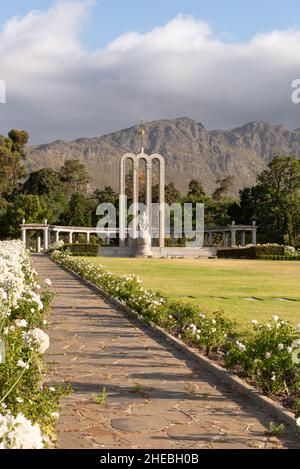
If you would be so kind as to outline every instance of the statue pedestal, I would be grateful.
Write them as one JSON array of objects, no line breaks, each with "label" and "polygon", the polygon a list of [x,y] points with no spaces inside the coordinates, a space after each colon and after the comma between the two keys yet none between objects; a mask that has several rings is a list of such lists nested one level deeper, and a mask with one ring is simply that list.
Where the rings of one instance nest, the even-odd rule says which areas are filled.
[{"label": "statue pedestal", "polygon": [[136,240],[136,252],[135,257],[145,258],[150,257],[154,256],[153,255],[151,248],[151,237],[149,233],[144,233],[141,237]]}]

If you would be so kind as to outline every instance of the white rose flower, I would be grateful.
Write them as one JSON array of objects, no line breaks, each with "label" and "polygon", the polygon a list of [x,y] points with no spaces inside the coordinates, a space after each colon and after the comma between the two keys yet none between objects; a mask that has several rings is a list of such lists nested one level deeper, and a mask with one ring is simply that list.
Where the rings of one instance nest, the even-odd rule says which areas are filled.
[{"label": "white rose flower", "polygon": [[46,286],[50,286],[49,287],[52,285],[52,281],[48,278],[46,278],[44,282]]},{"label": "white rose flower", "polygon": [[22,328],[26,328],[28,325],[27,321],[24,319],[17,319],[15,322],[17,326],[18,327]]},{"label": "white rose flower", "polygon": [[278,322],[280,318],[279,317],[278,315],[274,315],[273,318],[274,321],[277,322]]},{"label": "white rose flower", "polygon": [[259,325],[258,324],[258,321],[256,320],[252,320],[251,323],[255,326]]},{"label": "white rose flower", "polygon": [[246,346],[240,342],[238,341],[236,341],[236,345],[237,345],[239,351],[243,353],[244,352],[246,351]]},{"label": "white rose flower", "polygon": [[278,350],[281,351],[284,349],[284,345],[281,343],[279,343],[278,346]]},{"label": "white rose flower", "polygon": [[32,424],[24,415],[20,413],[15,418],[12,414],[0,415],[0,447],[4,449],[43,449],[43,440],[40,428],[37,424]]},{"label": "white rose flower", "polygon": [[19,361],[18,359],[17,366],[21,368],[25,368],[28,369],[29,367],[28,363],[27,363],[20,359]]},{"label": "white rose flower", "polygon": [[38,328],[34,328],[34,329],[30,331],[26,334],[24,334],[24,338],[28,345],[33,347],[41,354],[45,353],[46,351],[49,347],[50,342],[48,334],[47,334],[42,330]]},{"label": "white rose flower", "polygon": [[266,360],[267,359],[270,359],[272,354],[269,352],[268,351],[265,355]]}]

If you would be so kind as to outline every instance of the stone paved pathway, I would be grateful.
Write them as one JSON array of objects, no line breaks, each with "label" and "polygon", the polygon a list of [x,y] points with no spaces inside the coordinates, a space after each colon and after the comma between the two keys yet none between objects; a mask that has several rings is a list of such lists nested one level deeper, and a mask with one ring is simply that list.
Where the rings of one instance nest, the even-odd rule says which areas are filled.
[{"label": "stone paved pathway", "polygon": [[[177,449],[192,448],[277,448],[300,447],[299,441],[289,431],[281,441],[274,437],[267,437],[264,432],[272,417],[255,407],[252,402],[234,393],[206,371],[200,368],[171,346],[158,340],[129,320],[81,282],[43,256],[36,256],[32,259],[41,279],[51,278],[56,296],[53,302],[50,334],[51,344],[48,360],[52,367],[51,383],[65,381],[72,384],[74,392],[62,401],[62,411],[57,427],[59,448],[160,448]],[[101,404],[104,388],[107,396]]]}]

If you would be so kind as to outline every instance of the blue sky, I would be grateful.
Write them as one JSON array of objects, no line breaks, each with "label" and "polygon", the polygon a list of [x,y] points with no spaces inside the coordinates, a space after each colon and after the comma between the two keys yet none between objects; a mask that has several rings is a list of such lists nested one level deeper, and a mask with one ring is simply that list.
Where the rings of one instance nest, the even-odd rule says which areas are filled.
[{"label": "blue sky", "polygon": [[[90,49],[102,47],[119,35],[130,31],[145,32],[156,26],[162,26],[179,13],[190,14],[211,24],[217,36],[222,35],[223,40],[232,41],[248,41],[255,33],[271,31],[275,29],[300,28],[300,4],[299,0],[189,0],[94,0],[94,4],[89,22],[89,29],[82,34],[85,45]],[[0,25],[14,16],[22,16],[34,9],[46,9],[55,3],[53,0],[9,0],[1,3],[0,14]]]},{"label": "blue sky", "polygon": [[147,0],[43,0],[10,0],[1,2],[0,15],[0,85],[5,83],[7,91],[6,105],[0,104],[0,134],[12,128],[22,128],[29,131],[32,143],[42,143],[58,139],[70,140],[82,136],[95,136],[135,125],[143,117],[146,121],[187,116],[203,123],[208,129],[237,127],[251,121],[267,121],[293,128],[300,128],[300,105],[291,103],[292,82],[300,77],[300,2],[295,0]]}]

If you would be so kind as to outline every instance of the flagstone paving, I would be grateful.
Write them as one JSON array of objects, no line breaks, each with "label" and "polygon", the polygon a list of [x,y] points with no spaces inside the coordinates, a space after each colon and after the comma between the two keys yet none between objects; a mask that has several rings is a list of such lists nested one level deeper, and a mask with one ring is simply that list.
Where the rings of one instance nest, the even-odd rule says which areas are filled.
[{"label": "flagstone paving", "polygon": [[73,393],[62,400],[62,409],[57,427],[59,448],[165,448],[169,449],[206,448],[285,448],[300,447],[300,440],[288,429],[282,439],[265,435],[266,427],[274,419],[247,399],[234,392],[169,344],[151,336],[151,332],[129,319],[88,287],[44,256],[33,256],[33,262],[41,278],[50,278],[53,284],[52,289],[56,295],[53,301],[50,332],[51,344],[47,360],[52,368],[50,383],[66,381],[72,385]]}]

